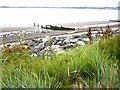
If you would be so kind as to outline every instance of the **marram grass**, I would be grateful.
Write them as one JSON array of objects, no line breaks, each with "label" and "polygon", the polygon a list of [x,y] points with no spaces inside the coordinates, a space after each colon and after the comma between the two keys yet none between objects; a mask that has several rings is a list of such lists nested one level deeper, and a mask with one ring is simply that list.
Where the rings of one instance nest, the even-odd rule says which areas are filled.
[{"label": "marram grass", "polygon": [[[119,67],[118,63],[119,59],[119,51],[117,50],[120,50],[118,37],[114,36],[116,37],[114,37],[110,39],[100,41],[92,45],[88,45],[80,47],[77,47],[72,50],[68,50],[64,53],[59,55],[53,54],[44,58],[31,56],[31,52],[28,50],[19,51],[13,52],[5,52],[1,54],[2,74],[2,80],[0,80],[1,83],[3,88],[54,88],[118,88],[119,84],[118,78]],[[113,41],[115,45],[112,44]]]}]

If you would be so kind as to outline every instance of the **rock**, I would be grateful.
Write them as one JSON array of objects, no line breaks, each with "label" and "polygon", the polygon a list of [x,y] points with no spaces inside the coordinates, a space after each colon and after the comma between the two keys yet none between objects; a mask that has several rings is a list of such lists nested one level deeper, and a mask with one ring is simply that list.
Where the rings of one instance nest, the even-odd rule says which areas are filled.
[{"label": "rock", "polygon": [[53,45],[56,45],[58,41],[54,39],[53,41]]},{"label": "rock", "polygon": [[83,38],[83,40],[85,43],[86,44],[90,43],[89,42],[89,38]]},{"label": "rock", "polygon": [[80,38],[88,38],[87,34],[83,33],[85,34],[80,35]]},{"label": "rock", "polygon": [[89,42],[89,38],[83,38],[83,41],[88,42]]},{"label": "rock", "polygon": [[71,43],[70,42],[70,38],[66,38],[63,42],[63,45]]},{"label": "rock", "polygon": [[78,45],[84,45],[86,44],[82,41],[78,41],[77,44]]},{"label": "rock", "polygon": [[43,50],[42,50],[38,52],[35,53],[39,56],[44,54],[45,52],[44,48]]},{"label": "rock", "polygon": [[58,41],[56,45],[58,45],[62,46],[63,42],[62,44],[62,41]]},{"label": "rock", "polygon": [[52,45],[51,48],[53,51],[58,48],[60,48],[60,46],[58,45]]},{"label": "rock", "polygon": [[49,40],[46,38],[44,38],[42,39],[43,43],[45,43]]},{"label": "rock", "polygon": [[77,39],[72,39],[71,38],[70,43],[75,43],[79,40]]},{"label": "rock", "polygon": [[52,45],[51,48],[52,51],[57,54],[61,54],[65,52],[63,49],[61,49],[59,45]]},{"label": "rock", "polygon": [[91,35],[92,39],[97,39],[96,34],[93,34]]},{"label": "rock", "polygon": [[32,46],[30,47],[35,46],[36,43],[38,43],[34,40],[30,40],[29,42],[28,40],[28,46]]},{"label": "rock", "polygon": [[71,48],[75,45],[71,43],[63,46],[60,46],[62,47],[60,48],[67,49]]},{"label": "rock", "polygon": [[44,43],[40,43],[39,45],[34,47],[36,49],[40,49],[41,50],[45,48],[45,47]]},{"label": "rock", "polygon": [[63,37],[56,37],[55,39],[58,41],[62,41],[62,42],[66,39]]}]

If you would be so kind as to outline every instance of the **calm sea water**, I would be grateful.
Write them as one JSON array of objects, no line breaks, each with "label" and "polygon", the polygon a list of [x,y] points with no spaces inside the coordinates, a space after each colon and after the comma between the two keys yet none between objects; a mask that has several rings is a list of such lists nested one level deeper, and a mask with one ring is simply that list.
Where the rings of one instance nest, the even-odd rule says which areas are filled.
[{"label": "calm sea water", "polygon": [[31,26],[31,25],[33,26],[34,21],[35,23],[39,23],[40,25],[49,24],[59,24],[64,23],[81,22],[91,21],[108,20],[117,19],[118,17],[118,11],[116,10],[99,10],[95,9],[97,10],[91,9],[64,9],[42,8],[0,8],[0,26],[27,26],[25,25]]}]

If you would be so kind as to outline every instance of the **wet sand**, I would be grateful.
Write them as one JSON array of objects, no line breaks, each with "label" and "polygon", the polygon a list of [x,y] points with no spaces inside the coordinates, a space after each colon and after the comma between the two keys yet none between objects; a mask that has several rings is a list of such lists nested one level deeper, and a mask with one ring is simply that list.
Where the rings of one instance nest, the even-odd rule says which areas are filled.
[{"label": "wet sand", "polygon": [[[82,29],[76,32],[74,31],[62,30],[62,31],[60,30],[56,30],[45,33],[35,32],[37,33],[34,32],[29,34],[25,34],[27,35],[24,37],[24,41],[26,38],[26,40],[28,39],[43,38],[47,36],[55,36],[64,35],[69,34],[67,35],[74,33],[78,33],[85,32],[89,29],[87,28],[83,29]],[[15,31],[20,31],[24,30],[24,31],[36,29],[33,27],[3,27],[1,32],[7,32],[12,31],[10,32]],[[108,24],[108,26],[110,22],[111,24],[111,21],[96,21],[92,22],[86,22],[82,23],[66,24],[70,26],[69,27],[73,26],[82,25],[91,25],[104,24]],[[0,44],[14,42],[19,40],[19,37],[16,35],[12,36],[9,36],[2,38],[2,42],[0,42]],[[96,27],[98,28],[92,28],[93,32],[95,30],[100,30],[100,27]],[[114,28],[112,27],[118,27],[118,25],[115,25],[110,27]]]},{"label": "wet sand", "polygon": [[4,32],[8,32],[17,31],[27,30],[36,29],[33,27],[0,27],[0,33]]},{"label": "wet sand", "polygon": [[[115,22],[111,20],[106,20],[108,21],[95,21],[81,22],[72,23],[60,24],[53,24],[53,25],[66,27],[70,27],[83,26],[95,25],[100,24],[107,24]],[[35,29],[35,27],[31,27],[33,26],[29,27],[0,27],[0,33],[3,32],[8,32],[17,31],[28,30]]]}]

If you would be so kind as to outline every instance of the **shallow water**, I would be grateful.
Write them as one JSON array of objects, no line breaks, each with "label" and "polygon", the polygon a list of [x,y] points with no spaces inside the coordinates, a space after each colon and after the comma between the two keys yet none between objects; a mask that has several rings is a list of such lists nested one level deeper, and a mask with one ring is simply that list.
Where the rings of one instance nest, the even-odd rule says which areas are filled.
[{"label": "shallow water", "polygon": [[56,8],[58,9],[52,8],[0,8],[0,26],[27,26],[25,25],[29,26],[33,25],[34,22],[37,23],[41,24],[39,25],[50,24],[56,24],[65,23],[78,22],[93,21],[110,20],[117,19],[118,17],[118,11],[116,10],[101,10],[95,9],[97,10],[91,9],[60,9]]}]

